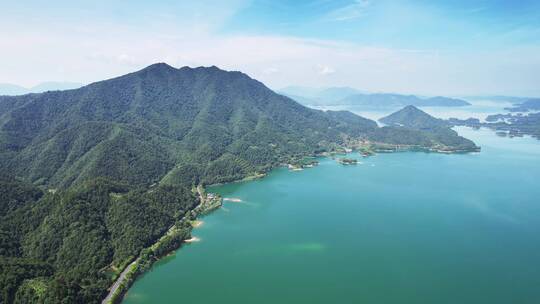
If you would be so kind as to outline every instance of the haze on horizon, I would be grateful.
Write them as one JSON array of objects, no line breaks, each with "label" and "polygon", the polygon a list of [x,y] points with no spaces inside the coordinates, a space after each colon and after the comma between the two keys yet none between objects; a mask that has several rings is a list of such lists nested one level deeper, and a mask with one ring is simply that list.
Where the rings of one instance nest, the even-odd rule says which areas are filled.
[{"label": "haze on horizon", "polygon": [[429,95],[499,95],[540,96],[540,1],[422,1],[418,0],[388,1],[367,0],[257,1],[238,0],[189,2],[185,1],[56,1],[52,2],[32,0],[22,2],[9,0],[4,2],[0,14],[0,83],[11,83],[28,87],[50,80],[89,83],[131,72],[156,62],[165,62],[173,66],[217,66],[224,69],[242,71],[276,89],[293,85],[317,87],[348,86],[368,91],[411,93]]}]

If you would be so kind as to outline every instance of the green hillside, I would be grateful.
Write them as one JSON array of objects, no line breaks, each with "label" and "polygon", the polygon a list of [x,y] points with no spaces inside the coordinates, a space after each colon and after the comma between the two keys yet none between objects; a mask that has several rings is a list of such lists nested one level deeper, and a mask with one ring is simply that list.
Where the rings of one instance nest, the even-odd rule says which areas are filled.
[{"label": "green hillside", "polygon": [[447,127],[448,123],[443,120],[438,119],[411,105],[408,105],[402,109],[387,116],[379,119],[379,121],[389,126],[406,127],[414,129],[422,129],[427,130],[439,127]]},{"label": "green hillside", "polygon": [[409,105],[398,111],[378,120],[387,125],[392,126],[406,130],[411,130],[420,131],[428,135],[432,142],[437,142],[442,145],[435,149],[439,151],[448,151],[447,147],[453,147],[453,149],[464,151],[475,151],[480,149],[472,141],[462,138],[454,130],[450,129],[450,124],[444,120],[436,118],[411,105]]}]

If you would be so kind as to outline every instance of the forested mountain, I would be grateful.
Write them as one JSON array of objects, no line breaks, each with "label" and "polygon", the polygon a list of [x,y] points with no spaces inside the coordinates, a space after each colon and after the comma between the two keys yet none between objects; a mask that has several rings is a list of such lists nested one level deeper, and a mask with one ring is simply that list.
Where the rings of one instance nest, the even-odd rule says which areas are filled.
[{"label": "forested mountain", "polygon": [[375,122],[344,111],[325,112],[307,108],[288,98],[275,93],[259,82],[240,72],[226,72],[215,67],[203,68],[176,68],[160,63],[124,76],[91,84],[78,89],[17,96],[0,96],[0,170],[4,176],[0,180],[0,266],[1,302],[58,302],[61,298],[66,303],[99,302],[115,275],[144,248],[150,245],[198,203],[191,190],[193,185],[232,181],[269,169],[293,159],[359,143],[415,146],[428,149],[443,147],[449,151],[476,147],[467,140],[454,134],[435,136],[429,131],[389,127],[379,128]]},{"label": "forested mountain", "polygon": [[[411,105],[378,120],[385,124],[408,130],[416,130],[431,134],[433,140],[441,143],[445,146],[450,146],[454,147],[458,150],[467,151],[481,150],[472,141],[462,138],[455,131],[451,129],[451,124],[444,120],[436,118]],[[437,149],[443,151],[446,149]]]},{"label": "forested mountain", "polygon": [[446,127],[450,125],[442,119],[438,119],[411,105],[409,105],[400,110],[378,120],[386,125],[393,126],[402,126],[414,129],[430,129],[438,127]]}]

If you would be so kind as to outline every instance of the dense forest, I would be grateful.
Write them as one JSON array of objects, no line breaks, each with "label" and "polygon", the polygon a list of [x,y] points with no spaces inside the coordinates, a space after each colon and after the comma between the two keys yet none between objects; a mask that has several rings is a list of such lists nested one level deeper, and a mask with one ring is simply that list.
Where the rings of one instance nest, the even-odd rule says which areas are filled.
[{"label": "dense forest", "polygon": [[18,302],[51,302],[82,303],[99,302],[110,284],[115,272],[112,267],[122,267],[138,255],[141,249],[150,245],[187,212],[193,208],[196,202],[194,195],[183,186],[157,186],[148,191],[100,178],[85,182],[78,186],[65,190],[43,193],[37,188],[22,181],[5,177],[1,180],[2,201],[14,202],[23,196],[29,199],[25,203],[14,206],[8,214],[3,217],[0,226],[0,262],[2,294],[1,303]]},{"label": "dense forest", "polygon": [[317,154],[354,143],[376,142],[391,145],[413,145],[427,148],[444,146],[450,150],[474,149],[476,145],[454,133],[435,133],[430,131],[392,127],[379,128],[375,122],[344,111],[324,112],[307,108],[266,88],[263,84],[239,72],[227,72],[214,67],[177,69],[164,64],[155,64],[137,72],[86,86],[78,89],[0,98],[0,269],[1,303],[99,303],[118,272],[198,204],[192,189],[195,185],[230,181],[266,171],[289,160]]}]

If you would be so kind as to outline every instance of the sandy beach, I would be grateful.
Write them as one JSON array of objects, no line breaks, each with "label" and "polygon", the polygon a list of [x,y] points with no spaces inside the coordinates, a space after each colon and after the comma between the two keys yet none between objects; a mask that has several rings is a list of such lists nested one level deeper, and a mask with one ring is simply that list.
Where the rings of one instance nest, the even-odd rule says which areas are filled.
[{"label": "sandy beach", "polygon": [[204,223],[203,221],[199,220],[193,220],[195,221],[191,221],[191,224],[193,228],[197,228],[203,225]]}]

